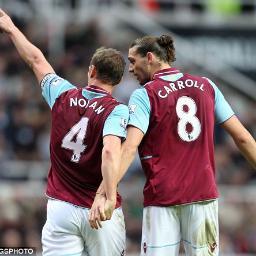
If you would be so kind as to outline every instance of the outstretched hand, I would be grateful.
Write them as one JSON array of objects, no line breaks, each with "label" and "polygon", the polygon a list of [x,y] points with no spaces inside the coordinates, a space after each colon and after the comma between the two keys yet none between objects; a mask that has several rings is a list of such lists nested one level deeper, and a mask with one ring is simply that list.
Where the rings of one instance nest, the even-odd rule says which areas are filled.
[{"label": "outstretched hand", "polygon": [[15,26],[12,21],[10,17],[1,9],[0,10],[0,31],[3,32],[10,33]]}]

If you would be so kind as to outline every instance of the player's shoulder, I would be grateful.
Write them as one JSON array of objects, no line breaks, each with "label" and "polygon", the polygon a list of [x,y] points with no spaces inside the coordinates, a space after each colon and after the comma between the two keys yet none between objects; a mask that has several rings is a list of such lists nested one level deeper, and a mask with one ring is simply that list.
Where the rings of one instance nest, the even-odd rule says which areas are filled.
[{"label": "player's shoulder", "polygon": [[128,110],[128,106],[127,105],[116,100],[117,104],[118,103],[115,107],[116,110],[121,111],[127,111]]},{"label": "player's shoulder", "polygon": [[205,83],[206,81],[208,84],[208,78],[206,77],[193,74],[188,73],[184,73],[184,78],[182,78],[186,80],[189,79],[196,81],[203,82]]},{"label": "player's shoulder", "polygon": [[81,89],[74,86],[75,87],[71,88],[68,90],[62,93],[61,96],[64,97],[72,98],[74,97],[79,98],[79,97],[81,94]]},{"label": "player's shoulder", "polygon": [[55,73],[49,73],[45,75],[41,81],[40,84],[42,88],[46,85],[48,84],[49,85],[52,87],[56,87],[63,84],[69,84],[69,86],[76,87],[65,79],[61,77]]},{"label": "player's shoulder", "polygon": [[205,76],[201,77],[206,81],[213,87],[217,87],[217,86],[213,80],[207,77],[203,77]]},{"label": "player's shoulder", "polygon": [[107,94],[99,98],[100,99],[106,104],[109,105],[114,105],[115,107],[122,108],[122,104],[123,105],[125,104],[123,103],[117,99],[112,95],[111,94]]},{"label": "player's shoulder", "polygon": [[110,94],[108,94],[104,96],[97,99],[106,107],[112,107],[112,109],[111,113],[117,114],[120,113],[128,113],[128,106],[126,105],[122,102],[117,99]]},{"label": "player's shoulder", "polygon": [[128,119],[129,115],[129,110],[128,106],[122,103],[121,103],[117,105],[112,109],[111,113],[110,111],[110,116],[114,116],[123,118]]},{"label": "player's shoulder", "polygon": [[196,81],[201,84],[203,84],[211,90],[216,90],[214,89],[218,87],[216,85],[210,78],[203,76],[196,75],[192,74],[186,73],[184,75],[184,79],[186,80],[190,79],[191,80]]},{"label": "player's shoulder", "polygon": [[141,88],[139,89],[141,89],[140,93],[143,94],[148,93],[146,94],[150,94],[151,91],[155,91],[158,86],[160,86],[166,83],[165,81],[158,78],[156,79],[154,79],[148,82]]},{"label": "player's shoulder", "polygon": [[143,99],[148,96],[147,89],[144,85],[143,87],[137,88],[136,91],[135,89],[131,95],[130,99]]},{"label": "player's shoulder", "polygon": [[148,82],[141,88],[138,89],[146,88],[144,89],[149,88],[152,86],[156,83],[156,80],[152,80]]}]

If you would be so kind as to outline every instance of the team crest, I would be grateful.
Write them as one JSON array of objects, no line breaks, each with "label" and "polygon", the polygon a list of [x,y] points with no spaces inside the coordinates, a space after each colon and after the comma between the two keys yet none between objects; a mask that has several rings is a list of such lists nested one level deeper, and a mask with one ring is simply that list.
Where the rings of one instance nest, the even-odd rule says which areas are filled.
[{"label": "team crest", "polygon": [[137,106],[138,105],[132,104],[130,105],[129,106],[129,113],[132,114],[134,113]]}]

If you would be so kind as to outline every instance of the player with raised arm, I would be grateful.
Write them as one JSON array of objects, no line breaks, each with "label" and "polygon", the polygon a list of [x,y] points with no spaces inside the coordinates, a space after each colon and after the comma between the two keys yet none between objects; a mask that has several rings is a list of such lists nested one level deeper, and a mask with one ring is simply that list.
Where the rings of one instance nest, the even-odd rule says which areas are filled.
[{"label": "player with raised arm", "polygon": [[[115,86],[120,82],[124,72],[125,62],[120,52],[113,49],[99,48],[92,57],[88,73],[88,87],[79,89],[64,79],[57,75],[40,50],[27,40],[20,30],[15,26],[9,16],[0,9],[0,29],[9,36],[23,60],[30,66],[41,86],[43,96],[51,108],[52,118],[52,124],[50,148],[51,167],[48,176],[46,193],[48,197],[47,214],[47,220],[42,232],[43,255],[51,256],[66,255],[78,255],[103,256],[107,255],[118,256],[123,255],[125,248],[125,228],[123,214],[120,207],[121,199],[117,192],[117,185],[121,154],[121,141],[126,135],[126,126],[128,119],[128,108],[114,99],[111,94]],[[100,230],[91,229],[89,222],[89,209],[92,205],[98,186],[103,182],[106,199],[104,206],[101,210],[101,218],[108,221],[104,222]],[[98,198],[105,198],[100,194]]]},{"label": "player with raised arm", "polygon": [[[216,85],[208,78],[184,73],[171,66],[175,59],[175,51],[172,37],[165,35],[159,37],[148,36],[137,39],[130,46],[128,57],[130,62],[129,71],[134,74],[142,87],[134,91],[130,98],[129,104],[130,114],[127,131],[127,138],[122,147],[122,158],[119,179],[123,176],[133,159],[138,148],[142,165],[146,178],[146,183],[144,189],[144,204],[141,249],[141,255],[153,256],[166,255],[178,255],[180,243],[184,244],[186,255],[219,255],[218,194],[215,178],[214,149],[214,124],[218,123],[230,134],[241,152],[250,163],[256,169],[256,144],[254,139],[240,122]],[[93,228],[95,220],[91,218],[90,222]],[[90,211],[96,211],[93,207]]]}]

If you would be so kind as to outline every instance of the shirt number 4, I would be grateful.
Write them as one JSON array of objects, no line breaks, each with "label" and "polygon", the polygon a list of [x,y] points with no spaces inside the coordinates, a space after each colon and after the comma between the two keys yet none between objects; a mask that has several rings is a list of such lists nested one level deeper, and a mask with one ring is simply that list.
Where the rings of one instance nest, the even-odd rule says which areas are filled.
[{"label": "shirt number 4", "polygon": [[[178,99],[176,106],[176,112],[179,119],[177,130],[180,137],[183,141],[190,142],[196,140],[199,136],[201,132],[201,124],[199,120],[195,115],[197,111],[197,107],[195,102],[192,98],[185,96],[183,96]],[[188,130],[187,124],[188,125],[189,124],[191,125],[191,129]]]},{"label": "shirt number 4", "polygon": [[82,152],[86,149],[86,145],[83,144],[83,143],[86,133],[89,119],[87,117],[83,117],[79,122],[77,122],[65,136],[62,141],[62,143],[61,147],[67,149],[72,150],[73,152],[71,159],[72,162],[78,163],[80,159],[81,155]]}]

